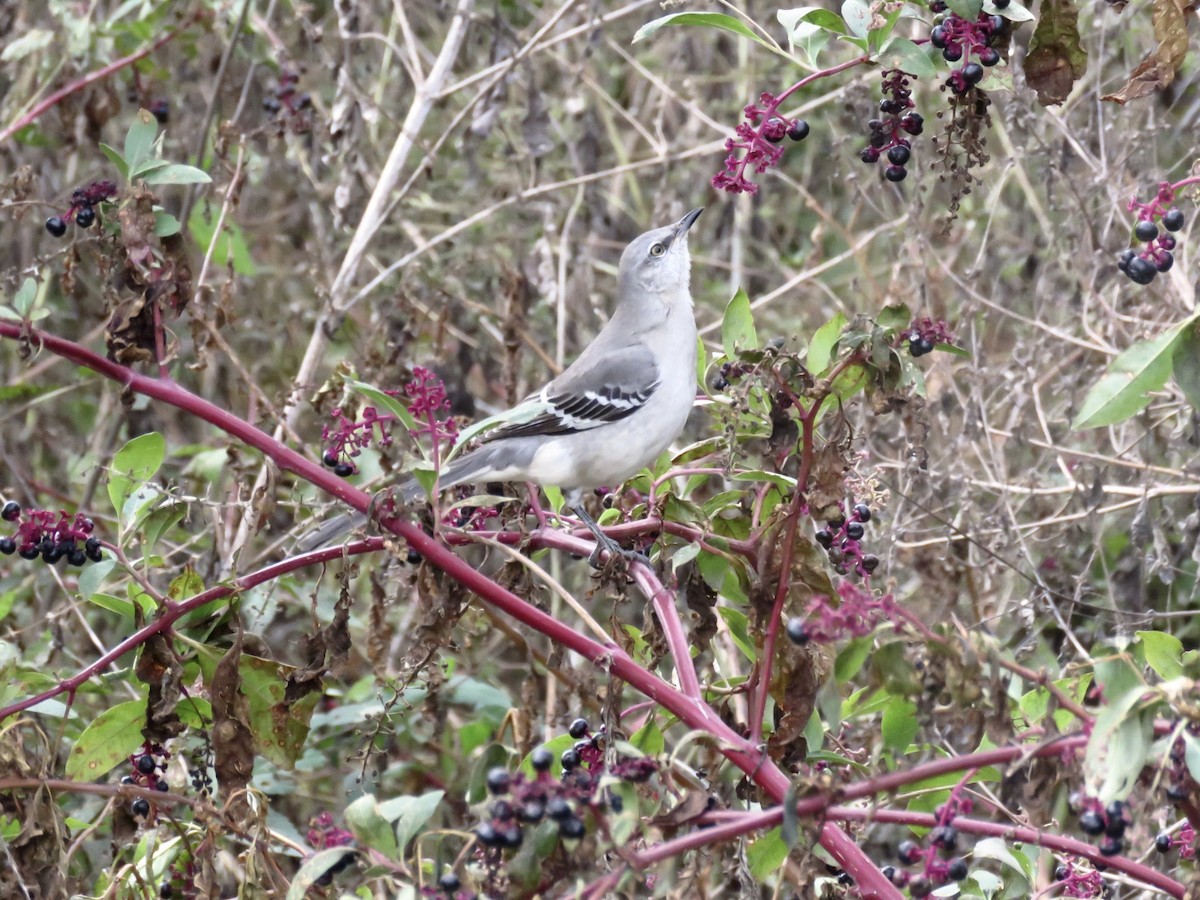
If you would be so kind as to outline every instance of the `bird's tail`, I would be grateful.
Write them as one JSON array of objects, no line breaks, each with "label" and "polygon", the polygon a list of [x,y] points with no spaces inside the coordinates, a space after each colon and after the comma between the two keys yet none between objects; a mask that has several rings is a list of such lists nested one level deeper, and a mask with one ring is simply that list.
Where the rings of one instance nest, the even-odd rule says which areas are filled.
[{"label": "bird's tail", "polygon": [[[506,480],[505,469],[499,466],[497,457],[503,457],[498,446],[485,446],[456,458],[443,468],[439,477],[439,489],[444,490],[460,484],[490,480]],[[367,524],[369,518],[364,513],[355,512],[336,515],[301,537],[297,546],[300,553],[309,552],[339,540]],[[424,490],[415,478],[407,477],[393,489],[398,500],[407,506],[424,497]]]}]

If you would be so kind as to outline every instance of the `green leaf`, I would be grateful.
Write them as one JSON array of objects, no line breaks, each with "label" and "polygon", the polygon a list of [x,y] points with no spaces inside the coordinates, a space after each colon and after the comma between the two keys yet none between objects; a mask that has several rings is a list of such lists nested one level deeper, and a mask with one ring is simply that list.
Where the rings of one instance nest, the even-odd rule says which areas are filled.
[{"label": "green leaf", "polygon": [[937,70],[929,54],[911,40],[898,35],[893,35],[888,40],[878,54],[875,61],[885,68],[902,70],[919,78],[932,78],[936,76]]},{"label": "green leaf", "polygon": [[1200,335],[1195,328],[1187,328],[1184,332],[1173,354],[1173,375],[1175,381],[1194,410],[1200,410]]},{"label": "green leaf", "polygon": [[748,296],[744,290],[739,288],[727,305],[722,322],[722,342],[725,355],[730,359],[735,358],[738,350],[754,349],[759,346]]},{"label": "green leaf", "polygon": [[777,11],[777,18],[787,33],[790,46],[794,50],[799,49],[813,62],[833,35],[845,35],[846,27],[840,16],[829,10],[819,7],[801,7],[801,8]]},{"label": "green leaf", "polygon": [[1158,631],[1140,631],[1135,634],[1140,640],[1144,650],[1146,663],[1164,680],[1170,680],[1179,677],[1183,674],[1182,657],[1183,643],[1173,635]]},{"label": "green leaf", "polygon": [[348,854],[354,854],[354,849],[347,847],[333,847],[320,851],[306,858],[300,868],[293,877],[285,900],[304,900],[309,894],[310,889],[317,885],[326,872],[341,861]]},{"label": "green leaf", "polygon": [[212,252],[213,263],[226,267],[231,262],[236,274],[251,276],[256,274],[257,268],[252,258],[241,227],[227,217],[219,235],[216,231],[216,218],[204,203],[197,203],[188,219],[188,231],[205,254],[215,242]]},{"label": "green leaf", "polygon": [[881,731],[885,746],[898,755],[905,753],[920,727],[920,722],[916,714],[916,705],[905,697],[893,697],[884,710],[881,721]]},{"label": "green leaf", "polygon": [[984,5],[984,10],[990,14],[999,15],[1016,24],[1035,20],[1033,14],[1024,6],[1015,0],[1011,0],[1004,8],[997,7],[992,0],[987,0]]},{"label": "green leaf", "polygon": [[972,22],[977,19],[982,9],[983,4],[983,0],[948,0],[947,4],[951,10],[953,12],[960,17]]},{"label": "green leaf", "polygon": [[912,322],[912,313],[906,304],[889,304],[883,308],[876,317],[876,324],[879,328],[889,331],[900,331]]},{"label": "green leaf", "polygon": [[[1084,768],[1089,787],[1104,803],[1127,796],[1135,784],[1149,751],[1152,722],[1143,723],[1135,710],[1145,693],[1145,686],[1140,680],[1123,690],[1116,687],[1117,681],[1110,682],[1098,679],[1104,688],[1107,701],[1095,719],[1085,753]],[[1122,678],[1120,683],[1127,683],[1131,679]],[[1123,662],[1120,668],[1127,669]]]},{"label": "green leaf", "polygon": [[22,318],[27,318],[38,297],[38,283],[31,277],[26,277],[22,282],[21,286],[13,297],[11,303],[12,307],[19,313]]},{"label": "green leaf", "polygon": [[158,123],[151,113],[143,109],[139,109],[135,123],[130,127],[125,140],[123,157],[130,173],[136,173],[139,167],[153,157],[155,140],[158,132]]},{"label": "green leaf", "polygon": [[1089,391],[1072,425],[1072,429],[1079,430],[1114,424],[1128,419],[1149,404],[1151,393],[1162,388],[1172,371],[1174,350],[1185,329],[1193,325],[1194,317],[1179,323],[1154,339],[1139,342],[1126,349],[1113,360],[1102,377]]},{"label": "green leaf", "polygon": [[143,485],[157,473],[165,457],[165,440],[160,433],[152,432],[131,439],[115,456],[109,472],[108,495],[115,511],[119,516],[124,512],[125,504],[136,488]]},{"label": "green leaf", "polygon": [[631,744],[648,756],[657,756],[665,751],[665,738],[655,719],[651,717],[649,721],[630,737]]},{"label": "green leaf", "polygon": [[665,26],[672,25],[687,25],[707,27],[727,31],[753,41],[775,52],[776,48],[739,19],[723,13],[699,11],[701,12],[683,12],[668,14],[643,25],[634,35],[632,43],[636,43],[650,37]]},{"label": "green leaf", "polygon": [[349,829],[362,844],[381,853],[386,859],[393,860],[398,859],[398,847],[395,833],[390,823],[381,812],[380,807],[374,795],[367,794],[354,801],[345,809],[344,818]]},{"label": "green leaf", "polygon": [[38,28],[30,28],[22,35],[8,42],[4,49],[0,54],[0,61],[7,62],[14,62],[46,48],[53,42],[54,32],[46,29]]},{"label": "green leaf", "polygon": [[146,700],[132,700],[107,709],[88,724],[76,741],[66,761],[65,774],[68,779],[89,782],[102,777],[122,762],[142,745],[144,739],[141,730],[145,724]]},{"label": "green leaf", "polygon": [[155,217],[154,234],[158,237],[168,237],[179,233],[182,229],[182,225],[176,217],[160,210],[155,210]]},{"label": "green leaf", "polygon": [[868,635],[858,638],[851,639],[847,644],[837,655],[834,670],[836,681],[840,684],[844,684],[857,674],[874,646],[874,638]]},{"label": "green leaf", "polygon": [[129,168],[124,159],[118,151],[107,144],[101,143],[100,148],[102,152],[117,169],[122,180],[128,180]]},{"label": "green leaf", "polygon": [[377,411],[394,416],[400,425],[408,431],[417,430],[418,424],[403,402],[397,398],[372,385],[359,381],[347,381],[346,387],[374,403]]},{"label": "green leaf", "polygon": [[805,364],[811,374],[818,376],[827,370],[831,362],[834,349],[847,321],[845,316],[840,312],[815,331],[809,343]]},{"label": "green leaf", "polygon": [[757,658],[757,650],[753,641],[749,634],[747,615],[740,610],[725,606],[721,606],[716,610],[726,624],[735,643],[742,651],[750,662],[754,662]]},{"label": "green leaf", "polygon": [[144,180],[146,184],[155,185],[169,185],[206,184],[211,183],[211,178],[207,173],[195,167],[182,164],[166,164],[145,174]]},{"label": "green leaf", "polygon": [[433,816],[446,792],[441,790],[434,790],[418,796],[403,796],[391,799],[379,804],[379,810],[386,819],[394,821],[398,847],[402,852],[409,843],[426,825]]},{"label": "green leaf", "polygon": [[783,838],[781,828],[775,827],[747,846],[746,857],[751,874],[761,882],[778,873],[789,853],[788,845]]},{"label": "green leaf", "polygon": [[851,34],[863,39],[867,38],[872,18],[871,8],[865,0],[845,0],[841,8],[842,16]]}]

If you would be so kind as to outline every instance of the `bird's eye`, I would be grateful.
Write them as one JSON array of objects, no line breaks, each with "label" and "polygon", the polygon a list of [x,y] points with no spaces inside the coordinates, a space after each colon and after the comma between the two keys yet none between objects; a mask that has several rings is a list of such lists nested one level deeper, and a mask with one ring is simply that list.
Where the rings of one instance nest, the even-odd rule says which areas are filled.
[{"label": "bird's eye", "polygon": [[650,246],[649,252],[651,257],[657,258],[663,256],[666,251],[665,247],[661,242],[657,242]]}]

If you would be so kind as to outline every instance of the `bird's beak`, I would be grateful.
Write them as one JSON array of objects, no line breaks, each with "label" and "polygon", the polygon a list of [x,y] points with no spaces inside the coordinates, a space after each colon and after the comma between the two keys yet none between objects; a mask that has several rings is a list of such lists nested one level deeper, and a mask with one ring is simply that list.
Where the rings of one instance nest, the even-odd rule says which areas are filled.
[{"label": "bird's beak", "polygon": [[676,227],[675,236],[677,237],[686,233],[702,213],[704,208],[697,208],[688,213],[677,223]]}]

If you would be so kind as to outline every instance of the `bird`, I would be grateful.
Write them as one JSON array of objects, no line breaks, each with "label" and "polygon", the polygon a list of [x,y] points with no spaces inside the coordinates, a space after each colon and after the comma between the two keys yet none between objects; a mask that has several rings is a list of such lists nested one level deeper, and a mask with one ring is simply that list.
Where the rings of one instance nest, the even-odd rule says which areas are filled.
[{"label": "bird", "polygon": [[[646,231],[629,243],[620,256],[617,277],[617,303],[610,320],[573,363],[549,383],[514,406],[471,429],[479,445],[448,460],[437,475],[438,492],[461,484],[526,481],[562,489],[566,506],[589,528],[597,542],[594,565],[604,550],[617,555],[629,555],[600,529],[583,507],[583,492],[599,486],[617,486],[651,463],[674,442],[684,428],[695,401],[698,336],[690,287],[689,230],[704,210],[697,207],[672,224]],[[304,550],[320,547],[366,522],[365,515],[344,515],[324,523],[300,541]],[[408,504],[422,497],[423,488],[411,477],[397,487],[400,497]]]}]

